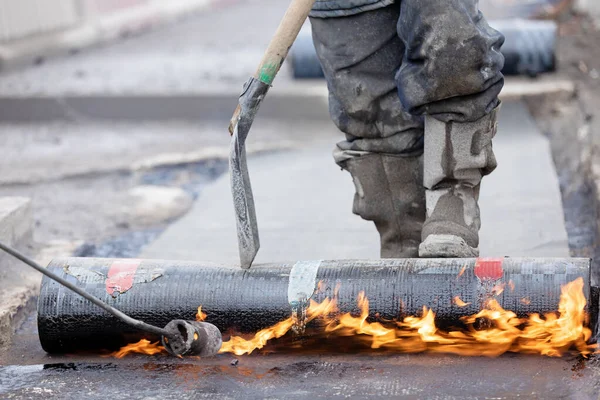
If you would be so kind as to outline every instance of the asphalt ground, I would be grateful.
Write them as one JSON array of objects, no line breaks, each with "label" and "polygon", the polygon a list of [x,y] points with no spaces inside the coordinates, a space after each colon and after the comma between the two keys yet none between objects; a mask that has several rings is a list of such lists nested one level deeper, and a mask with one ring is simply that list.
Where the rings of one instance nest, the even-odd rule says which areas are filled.
[{"label": "asphalt ground", "polygon": [[596,399],[600,390],[600,359],[586,359],[572,355],[559,358],[509,354],[496,358],[468,357],[434,354],[392,354],[368,352],[356,353],[302,351],[279,349],[277,353],[240,356],[225,354],[206,359],[176,359],[165,355],[149,356],[131,356],[121,359],[87,354],[56,356],[47,356],[38,344],[34,314],[22,326],[10,352],[0,358],[0,398],[13,399],[185,399],[208,398],[222,399],[395,398],[418,399]]}]

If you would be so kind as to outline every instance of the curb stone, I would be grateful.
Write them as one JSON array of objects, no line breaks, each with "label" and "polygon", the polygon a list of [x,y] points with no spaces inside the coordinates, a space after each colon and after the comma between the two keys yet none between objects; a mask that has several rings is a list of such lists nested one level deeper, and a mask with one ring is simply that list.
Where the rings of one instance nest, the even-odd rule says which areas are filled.
[{"label": "curb stone", "polygon": [[[163,93],[92,93],[70,94],[53,93],[40,96],[12,96],[8,94],[0,95],[0,120],[7,122],[34,122],[88,120],[158,121],[173,120],[201,121],[208,120],[219,120],[228,121],[237,103],[240,91],[239,86],[223,88],[217,92]],[[261,118],[282,120],[329,119],[328,110],[328,92],[324,82],[307,82],[284,85],[273,89],[261,107],[260,114]],[[515,78],[507,79],[505,86],[500,95],[501,100],[510,101],[545,95],[554,96],[571,95],[575,93],[575,86],[571,81],[550,76],[546,79],[531,79]]]},{"label": "curb stone", "polygon": [[[20,322],[26,311],[33,307],[36,295],[39,289],[40,278],[32,271],[22,266],[19,262],[7,254],[0,254],[0,315],[0,350],[9,345],[14,330]],[[32,214],[31,202],[28,198],[20,197],[1,197],[0,202],[0,240],[9,245],[15,246],[27,253],[31,252],[33,219]]]},{"label": "curb stone", "polygon": [[[30,312],[35,310],[42,276],[38,273],[7,254],[0,253],[0,354],[12,343],[12,336]],[[30,199],[23,197],[0,197],[0,241],[15,247],[27,255],[35,254],[35,258],[39,264],[45,266],[54,258],[69,256],[74,252],[76,248],[82,245],[83,241],[67,241],[55,240],[40,246],[33,243],[33,219],[31,203]]]}]

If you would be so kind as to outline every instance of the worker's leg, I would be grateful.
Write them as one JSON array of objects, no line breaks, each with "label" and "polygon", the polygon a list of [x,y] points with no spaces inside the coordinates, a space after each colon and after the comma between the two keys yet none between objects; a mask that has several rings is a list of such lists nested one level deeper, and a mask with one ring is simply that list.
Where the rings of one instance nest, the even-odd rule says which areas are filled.
[{"label": "worker's leg", "polygon": [[327,79],[329,90],[329,105],[332,118],[341,131],[346,134],[346,140],[339,143],[334,151],[334,158],[339,165],[351,173],[356,189],[353,212],[368,220],[374,221],[381,237],[381,257],[417,257],[422,225],[425,218],[425,199],[422,177],[423,121],[403,111],[397,93],[394,77],[401,64],[404,47],[397,35],[396,27],[399,16],[399,5],[392,5],[380,9],[346,17],[326,18],[311,18],[314,42]]},{"label": "worker's leg", "polygon": [[478,255],[480,216],[477,202],[481,178],[497,167],[492,148],[492,139],[496,131],[496,111],[499,106],[498,95],[503,85],[503,77],[500,71],[504,61],[499,49],[505,38],[490,27],[478,10],[478,0],[402,0],[398,32],[407,49],[404,61],[397,75],[399,93],[403,106],[413,114],[425,116],[424,184],[427,190],[427,219],[423,228],[420,257],[469,257]]}]

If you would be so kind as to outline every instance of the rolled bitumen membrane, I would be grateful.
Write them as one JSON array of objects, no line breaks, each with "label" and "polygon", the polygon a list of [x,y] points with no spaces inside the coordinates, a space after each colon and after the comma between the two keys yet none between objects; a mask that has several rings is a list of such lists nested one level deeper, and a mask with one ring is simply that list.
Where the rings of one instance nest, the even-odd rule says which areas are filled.
[{"label": "rolled bitumen membrane", "polygon": [[[249,270],[212,264],[176,261],[84,258],[55,259],[48,265],[49,269],[134,318],[161,327],[176,319],[194,320],[199,305],[208,316],[206,321],[215,325],[223,332],[251,333],[275,324],[291,316],[293,308],[306,307],[308,298],[319,302],[336,295],[339,311],[358,313],[357,297],[362,290],[369,300],[370,317],[384,320],[401,319],[410,315],[421,315],[424,305],[435,311],[437,327],[460,326],[460,317],[477,313],[496,288],[504,286],[504,290],[494,297],[503,308],[513,311],[520,317],[535,313],[543,314],[557,311],[562,285],[582,277],[592,326],[596,327],[598,299],[598,291],[590,285],[590,259],[503,258],[497,259],[408,259],[305,261],[254,266]],[[91,349],[111,349],[146,338],[154,341],[160,339],[132,328],[50,279],[44,278],[38,303],[38,330],[42,346],[48,353],[60,353]],[[457,295],[468,306],[459,307],[453,300]]]},{"label": "rolled bitumen membrane", "polygon": [[[541,20],[530,20],[519,18],[509,18],[489,21],[491,27],[502,32],[506,39],[500,50],[506,59],[502,71],[506,75],[530,75],[534,76],[541,73],[554,71],[556,67],[556,40],[558,33],[558,27],[555,21]],[[311,79],[324,77],[312,40],[310,25],[306,25],[299,35],[291,50],[289,57],[294,78],[307,78]]]}]

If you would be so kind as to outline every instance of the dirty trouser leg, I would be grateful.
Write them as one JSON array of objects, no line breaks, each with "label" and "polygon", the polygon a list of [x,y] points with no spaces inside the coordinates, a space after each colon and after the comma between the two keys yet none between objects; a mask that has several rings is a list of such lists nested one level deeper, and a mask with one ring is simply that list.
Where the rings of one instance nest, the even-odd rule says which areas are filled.
[{"label": "dirty trouser leg", "polygon": [[478,255],[480,219],[477,201],[481,179],[497,166],[492,149],[492,139],[496,131],[496,111],[499,105],[498,95],[503,85],[502,67],[504,61],[500,51],[504,38],[500,33],[490,28],[478,9],[478,0],[403,0],[398,25],[398,34],[407,48],[405,59],[397,74],[398,92],[403,105],[412,114],[425,116],[424,184],[427,190],[427,219],[424,225],[419,253],[421,257],[470,257]]},{"label": "dirty trouser leg", "polygon": [[381,238],[381,257],[417,257],[422,225],[425,218],[425,199],[422,177],[423,119],[409,114],[403,110],[398,96],[394,77],[402,62],[404,46],[397,34],[396,27],[400,12],[398,4],[386,7],[348,17],[328,18],[311,18],[314,42],[328,83],[330,113],[333,120],[346,136],[346,140],[339,143],[334,151],[334,158],[339,165],[351,173],[356,189],[353,212],[375,223]]},{"label": "dirty trouser leg", "polygon": [[481,224],[478,203],[480,185],[482,177],[495,169],[496,161],[492,148],[492,139],[496,133],[496,120],[497,108],[489,114],[474,122],[455,123],[451,122],[445,123],[429,116],[426,117],[425,159],[429,161],[425,168],[425,178],[427,210],[427,219],[422,232],[423,241],[419,250],[421,257],[478,257],[479,233]]}]

